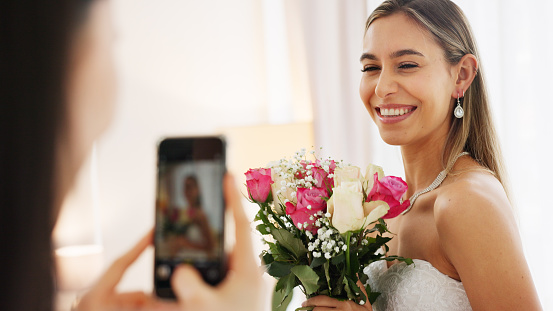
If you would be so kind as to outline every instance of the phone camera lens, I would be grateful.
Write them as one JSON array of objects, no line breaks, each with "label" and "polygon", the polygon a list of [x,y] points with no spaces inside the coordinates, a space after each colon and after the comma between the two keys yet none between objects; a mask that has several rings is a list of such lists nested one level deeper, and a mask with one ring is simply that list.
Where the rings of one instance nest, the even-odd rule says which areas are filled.
[{"label": "phone camera lens", "polygon": [[159,265],[156,270],[157,275],[160,280],[166,280],[169,278],[170,274],[170,267],[167,265]]}]

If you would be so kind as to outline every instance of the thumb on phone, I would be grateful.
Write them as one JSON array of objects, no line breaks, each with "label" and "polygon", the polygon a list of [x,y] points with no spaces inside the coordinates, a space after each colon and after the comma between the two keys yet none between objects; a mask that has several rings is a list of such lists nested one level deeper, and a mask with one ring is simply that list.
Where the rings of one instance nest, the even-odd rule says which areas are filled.
[{"label": "thumb on phone", "polygon": [[203,301],[208,301],[214,297],[214,288],[206,283],[205,282],[200,274],[193,266],[187,265],[180,265],[175,271],[171,281],[175,295],[176,295],[179,301],[183,302],[185,306],[191,305],[202,304]]}]

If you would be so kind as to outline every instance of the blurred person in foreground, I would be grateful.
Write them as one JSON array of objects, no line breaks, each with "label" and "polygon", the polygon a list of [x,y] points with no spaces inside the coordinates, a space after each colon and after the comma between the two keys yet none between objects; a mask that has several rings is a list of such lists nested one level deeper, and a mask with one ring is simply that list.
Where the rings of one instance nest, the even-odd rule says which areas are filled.
[{"label": "blurred person in foreground", "polygon": [[[2,251],[0,257],[1,293],[0,310],[52,310],[55,293],[53,255],[51,236],[61,204],[93,143],[108,126],[111,121],[116,90],[112,54],[113,30],[110,18],[110,0],[57,0],[49,1],[3,0],[0,5],[0,71],[2,76],[0,101],[0,223]],[[83,297],[75,310],[259,310],[261,299],[261,277],[257,270],[251,268],[255,263],[251,246],[250,225],[242,209],[239,195],[232,178],[225,178],[225,199],[234,216],[236,224],[236,243],[231,258],[228,276],[218,287],[207,286],[195,269],[183,265],[174,274],[172,282],[178,301],[174,302],[161,301],[144,292],[118,293],[115,288],[125,271],[152,242],[152,234],[148,233],[137,245],[113,263],[92,289]]]}]

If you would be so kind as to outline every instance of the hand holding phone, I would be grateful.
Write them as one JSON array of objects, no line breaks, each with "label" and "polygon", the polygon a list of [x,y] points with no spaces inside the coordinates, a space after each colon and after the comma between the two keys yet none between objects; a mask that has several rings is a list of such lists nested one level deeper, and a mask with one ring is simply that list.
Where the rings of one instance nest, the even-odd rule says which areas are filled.
[{"label": "hand holding phone", "polygon": [[162,301],[142,292],[128,292],[120,293],[116,291],[116,287],[126,270],[151,243],[153,234],[150,232],[125,254],[113,263],[98,282],[82,299],[74,309],[80,311],[131,310],[196,311],[211,311],[216,310],[239,311],[254,311],[263,310],[263,303],[267,298],[261,277],[262,273],[256,261],[252,246],[250,223],[241,205],[241,195],[237,189],[233,178],[226,176],[224,183],[224,195],[227,206],[234,214],[236,243],[230,257],[229,273],[219,285],[213,286],[207,284],[197,269],[189,265],[182,265],[177,267],[171,281],[174,290],[179,301]]},{"label": "hand holding phone", "polygon": [[172,279],[172,285],[182,310],[205,311],[221,310],[232,311],[254,311],[265,310],[263,303],[268,301],[267,292],[261,277],[263,272],[259,266],[253,251],[251,235],[252,233],[251,224],[247,217],[241,204],[242,197],[237,188],[234,179],[230,176],[225,176],[224,185],[224,193],[228,208],[234,215],[236,243],[230,255],[229,266],[229,272],[224,280],[218,285],[214,287],[205,283],[200,273],[193,266],[182,265],[177,268]]}]

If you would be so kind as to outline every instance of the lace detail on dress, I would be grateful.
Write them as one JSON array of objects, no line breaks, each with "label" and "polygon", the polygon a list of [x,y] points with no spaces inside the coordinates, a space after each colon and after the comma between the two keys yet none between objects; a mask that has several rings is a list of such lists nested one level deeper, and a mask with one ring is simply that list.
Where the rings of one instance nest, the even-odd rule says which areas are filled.
[{"label": "lace detail on dress", "polygon": [[388,269],[385,261],[381,261],[375,262],[365,268],[364,272],[369,276],[369,284],[372,290],[382,293],[373,305],[374,311],[414,311],[418,310],[431,311],[465,311],[472,310],[469,301],[462,283],[443,274],[428,262],[423,260],[414,259],[414,264],[408,265],[402,262],[393,265]]}]

